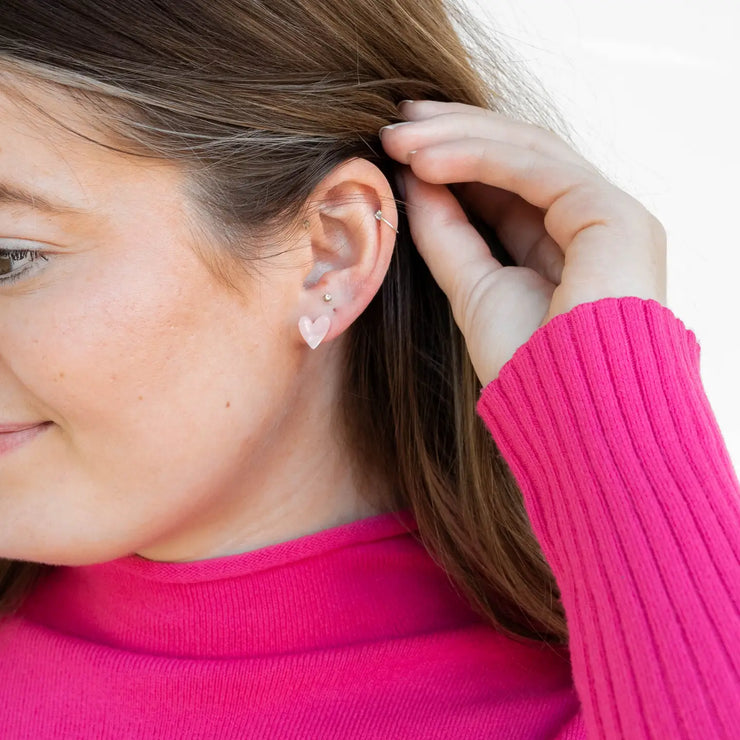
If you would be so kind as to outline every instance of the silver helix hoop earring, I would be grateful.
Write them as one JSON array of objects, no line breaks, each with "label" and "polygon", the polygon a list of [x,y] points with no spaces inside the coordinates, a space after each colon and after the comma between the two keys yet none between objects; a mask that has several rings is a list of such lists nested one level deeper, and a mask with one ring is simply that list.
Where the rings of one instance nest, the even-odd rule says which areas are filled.
[{"label": "silver helix hoop earring", "polygon": [[383,211],[379,210],[375,212],[375,217],[378,221],[382,221],[384,222],[389,226],[397,233],[399,233],[397,228],[392,225],[389,221],[382,216],[382,212]]}]

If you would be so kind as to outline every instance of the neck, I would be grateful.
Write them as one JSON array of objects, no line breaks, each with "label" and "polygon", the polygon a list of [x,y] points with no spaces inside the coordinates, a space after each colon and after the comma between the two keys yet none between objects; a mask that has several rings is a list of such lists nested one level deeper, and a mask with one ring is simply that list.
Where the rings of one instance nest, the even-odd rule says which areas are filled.
[{"label": "neck", "polygon": [[[207,559],[248,552],[385,512],[364,497],[363,492],[379,493],[385,481],[371,480],[353,468],[350,454],[343,447],[336,410],[339,381],[335,372],[333,382],[327,376],[327,363],[324,358],[321,382],[312,383],[296,382],[292,393],[286,396],[279,418],[268,420],[258,443],[250,440],[250,448],[237,468],[228,472],[229,478],[218,483],[219,495],[204,497],[204,505],[188,514],[188,520],[179,522],[164,536],[137,549],[136,554],[149,560],[171,562],[184,562]],[[373,500],[392,500],[386,497]]]}]

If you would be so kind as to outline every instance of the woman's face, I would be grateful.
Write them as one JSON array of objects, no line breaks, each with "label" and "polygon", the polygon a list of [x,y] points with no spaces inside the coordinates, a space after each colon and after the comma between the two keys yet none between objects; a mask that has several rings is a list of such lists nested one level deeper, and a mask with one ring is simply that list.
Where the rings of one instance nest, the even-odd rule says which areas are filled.
[{"label": "woman's face", "polygon": [[[173,166],[115,152],[80,138],[0,93],[0,250],[41,250],[48,259],[11,255],[0,262],[0,425],[45,423],[40,432],[21,446],[0,454],[0,557],[70,565],[98,562],[133,552],[155,559],[186,560],[239,550],[239,541],[259,513],[277,518],[291,507],[290,501],[253,500],[246,521],[244,498],[264,489],[268,473],[276,486],[275,462],[292,443],[290,418],[301,409],[296,380],[305,352],[300,352],[285,316],[296,291],[295,270],[263,270],[259,285],[245,284],[239,293],[222,287],[192,248],[195,238],[181,191],[183,177]],[[49,113],[85,133],[85,121],[62,93],[32,92]],[[16,198],[16,188],[35,194],[35,203]],[[26,270],[17,282],[7,282],[8,272]],[[41,198],[60,204],[61,210],[50,210]],[[285,463],[286,488],[294,470]]]}]

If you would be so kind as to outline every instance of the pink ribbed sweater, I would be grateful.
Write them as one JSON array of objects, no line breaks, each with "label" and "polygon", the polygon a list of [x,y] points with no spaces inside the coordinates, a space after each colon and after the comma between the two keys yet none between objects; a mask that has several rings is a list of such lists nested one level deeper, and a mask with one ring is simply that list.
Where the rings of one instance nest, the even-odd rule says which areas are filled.
[{"label": "pink ribbed sweater", "polygon": [[248,553],[189,563],[158,563],[131,556],[93,566],[56,568],[38,586],[21,611],[0,625],[0,738],[38,740],[66,738],[359,738],[363,739],[602,738],[740,738],[740,487],[701,382],[697,339],[672,312],[657,302],[631,297],[582,304],[539,329],[483,391],[477,407],[521,487],[533,528],[560,586],[571,635],[570,652],[507,639],[473,614],[415,537],[414,519],[408,511],[368,518]]}]

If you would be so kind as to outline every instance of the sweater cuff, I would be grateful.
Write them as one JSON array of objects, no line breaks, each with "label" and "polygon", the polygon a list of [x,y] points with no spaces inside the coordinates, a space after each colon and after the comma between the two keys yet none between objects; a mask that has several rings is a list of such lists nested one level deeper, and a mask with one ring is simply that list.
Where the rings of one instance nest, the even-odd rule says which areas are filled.
[{"label": "sweater cuff", "polygon": [[[635,297],[609,298],[578,305],[539,328],[502,368],[498,376],[481,391],[476,410],[488,428],[524,494],[532,524],[548,559],[558,560],[556,536],[542,507],[555,508],[562,496],[598,495],[623,489],[629,477],[632,486],[644,490],[650,487],[645,467],[678,468],[683,479],[696,479],[698,472],[691,464],[692,458],[701,458],[703,467],[708,464],[719,485],[726,490],[739,484],[700,378],[700,346],[694,333],[666,307],[654,300]],[[550,561],[554,569],[562,564]],[[699,475],[698,487],[705,483]]]}]

